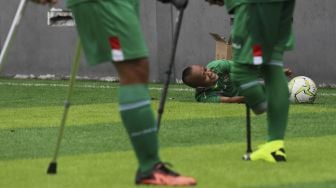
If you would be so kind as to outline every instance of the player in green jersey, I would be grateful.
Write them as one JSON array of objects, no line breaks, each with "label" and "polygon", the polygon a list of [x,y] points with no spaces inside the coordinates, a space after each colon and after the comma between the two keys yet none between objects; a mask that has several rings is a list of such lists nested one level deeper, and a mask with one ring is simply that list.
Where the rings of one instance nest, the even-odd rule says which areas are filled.
[{"label": "player in green jersey", "polygon": [[[195,97],[196,101],[200,102],[213,103],[243,103],[245,97],[239,96],[238,89],[232,82],[230,78],[230,74],[233,61],[229,60],[221,59],[223,60],[216,60],[212,61],[204,67],[205,66],[195,64],[191,65],[184,69],[182,75],[182,79],[183,83],[195,89]],[[287,76],[291,76],[292,72],[288,67],[283,70]],[[263,81],[260,77],[260,83],[264,84]]]},{"label": "player in green jersey", "polygon": [[[158,135],[157,128],[153,112],[151,108],[149,91],[147,85],[149,77],[149,71],[148,52],[140,26],[139,11],[139,0],[68,0],[67,5],[74,14],[76,25],[85,54],[89,63],[93,65],[105,62],[112,62],[118,72],[120,80],[119,97],[119,103],[121,119],[127,131],[139,163],[139,167],[136,175],[135,184],[141,184],[179,186],[188,186],[196,184],[196,180],[191,177],[183,176],[167,168],[166,164],[161,161],[159,156]],[[167,3],[171,3],[180,9],[186,1],[174,0],[158,0]],[[33,0],[39,3],[46,3],[46,0]]]},{"label": "player in green jersey", "polygon": [[191,87],[195,88],[196,92],[195,94],[195,98],[198,102],[229,103],[240,103],[244,101],[243,97],[238,96],[238,90],[236,86],[232,83],[229,75],[231,67],[233,62],[229,60],[215,60],[206,65],[206,67],[199,65],[192,65],[185,68],[182,74],[182,82]]},{"label": "player in green jersey", "polygon": [[[227,10],[230,14],[234,14],[234,21],[231,33],[233,52],[233,59],[234,63],[231,72],[231,79],[237,86],[241,95],[245,97],[245,101],[252,109],[257,114],[267,112],[268,135],[268,142],[250,155],[250,160],[263,160],[271,162],[286,161],[286,156],[284,148],[284,138],[287,125],[289,105],[287,80],[283,72],[283,53],[287,50],[286,44],[290,39],[292,31],[293,14],[296,0],[205,0],[213,4],[226,5]],[[260,74],[265,81],[265,87],[261,85],[258,81]]]}]

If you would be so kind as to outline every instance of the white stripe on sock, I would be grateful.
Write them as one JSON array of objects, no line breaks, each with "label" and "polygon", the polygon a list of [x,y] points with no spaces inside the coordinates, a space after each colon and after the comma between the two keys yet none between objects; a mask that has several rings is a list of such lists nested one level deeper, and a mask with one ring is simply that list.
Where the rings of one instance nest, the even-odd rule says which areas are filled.
[{"label": "white stripe on sock", "polygon": [[124,104],[120,104],[119,109],[119,111],[125,111],[134,109],[142,107],[148,105],[150,105],[150,100],[144,100],[142,101],[141,101],[133,103]]},{"label": "white stripe on sock", "polygon": [[283,62],[282,61],[272,60],[268,65],[278,66],[283,67]]}]

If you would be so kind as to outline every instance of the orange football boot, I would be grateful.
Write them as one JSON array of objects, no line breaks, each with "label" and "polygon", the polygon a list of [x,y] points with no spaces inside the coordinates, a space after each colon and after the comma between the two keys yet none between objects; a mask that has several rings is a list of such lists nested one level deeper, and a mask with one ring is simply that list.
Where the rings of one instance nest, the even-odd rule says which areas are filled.
[{"label": "orange football boot", "polygon": [[142,172],[137,172],[136,180],[136,184],[139,185],[155,185],[174,186],[191,186],[196,185],[196,181],[194,178],[185,176],[181,176],[181,175],[171,170],[166,167],[166,164],[160,162],[160,163],[156,164],[152,171],[150,175],[145,176],[140,173]]}]

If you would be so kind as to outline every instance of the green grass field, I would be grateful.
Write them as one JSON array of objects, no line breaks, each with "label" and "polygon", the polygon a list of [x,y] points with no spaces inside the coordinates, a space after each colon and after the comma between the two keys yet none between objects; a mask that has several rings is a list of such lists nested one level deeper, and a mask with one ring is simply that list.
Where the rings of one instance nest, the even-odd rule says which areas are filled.
[{"label": "green grass field", "polygon": [[[117,84],[104,82],[77,81],[67,122],[58,162],[58,175],[46,175],[46,170],[54,152],[60,121],[63,111],[63,102],[66,96],[68,81],[16,80],[2,78],[0,84],[0,188],[40,188],[67,187],[76,188],[135,187],[133,182],[136,168],[136,160],[119,117],[116,95]],[[185,86],[171,84],[160,131],[161,156],[163,161],[174,163],[174,169],[184,174],[195,176],[198,180],[198,187],[213,188],[257,187],[266,188],[315,188],[336,187],[336,152],[335,148],[336,138],[336,89],[319,89],[316,103],[312,105],[291,105],[286,144],[288,163],[274,164],[263,162],[247,162],[240,159],[246,150],[245,137],[245,106],[241,104],[201,104],[193,102],[193,92]],[[265,141],[266,137],[265,115],[259,116],[252,115],[252,143],[254,148]],[[152,105],[156,112],[158,105],[161,85],[151,85]]]}]

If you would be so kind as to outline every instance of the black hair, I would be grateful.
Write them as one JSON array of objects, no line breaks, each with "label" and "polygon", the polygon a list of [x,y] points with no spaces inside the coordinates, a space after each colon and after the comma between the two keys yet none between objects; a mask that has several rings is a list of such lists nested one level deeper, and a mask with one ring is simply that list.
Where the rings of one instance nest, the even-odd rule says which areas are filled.
[{"label": "black hair", "polygon": [[183,83],[191,87],[195,88],[195,86],[189,82],[188,82],[186,78],[191,75],[192,69],[192,68],[193,67],[189,66],[185,68],[182,73],[182,79]]}]

